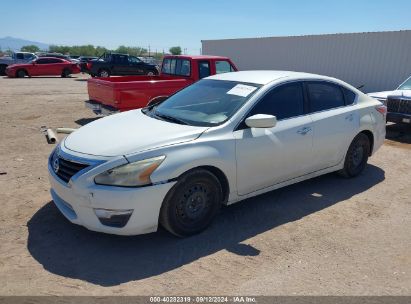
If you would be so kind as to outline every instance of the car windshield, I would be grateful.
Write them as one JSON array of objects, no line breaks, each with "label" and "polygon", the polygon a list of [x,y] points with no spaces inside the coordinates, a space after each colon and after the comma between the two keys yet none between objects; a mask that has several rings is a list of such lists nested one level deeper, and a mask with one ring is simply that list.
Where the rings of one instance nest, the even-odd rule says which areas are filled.
[{"label": "car windshield", "polygon": [[403,83],[398,87],[398,90],[411,90],[411,77],[409,78]]},{"label": "car windshield", "polygon": [[153,106],[143,109],[143,113],[152,117],[176,123],[198,126],[215,126],[221,124],[233,116],[246,102],[251,96],[257,92],[260,85],[232,81],[210,80],[201,80],[171,96],[158,106]]}]

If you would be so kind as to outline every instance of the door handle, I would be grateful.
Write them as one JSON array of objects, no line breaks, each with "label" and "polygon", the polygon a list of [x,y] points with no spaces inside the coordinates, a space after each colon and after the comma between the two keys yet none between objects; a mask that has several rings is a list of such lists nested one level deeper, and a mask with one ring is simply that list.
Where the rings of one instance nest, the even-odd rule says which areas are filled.
[{"label": "door handle", "polygon": [[303,128],[298,130],[297,133],[301,135],[305,135],[312,130],[311,129],[310,127],[305,127]]}]

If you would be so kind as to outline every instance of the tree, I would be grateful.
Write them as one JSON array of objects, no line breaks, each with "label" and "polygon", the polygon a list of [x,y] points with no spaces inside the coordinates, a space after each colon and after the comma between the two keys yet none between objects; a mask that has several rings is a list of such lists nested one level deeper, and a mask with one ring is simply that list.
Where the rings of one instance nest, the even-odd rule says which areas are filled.
[{"label": "tree", "polygon": [[147,49],[140,47],[129,47],[122,45],[121,45],[114,51],[117,53],[128,54],[134,56],[141,56],[146,53],[147,53]]},{"label": "tree", "polygon": [[173,46],[175,47],[171,47],[169,50],[169,52],[173,55],[181,55],[182,51],[180,46]]},{"label": "tree", "polygon": [[21,47],[21,49],[20,50],[24,52],[29,52],[34,53],[40,51],[40,48],[38,46],[34,45],[28,45]]}]

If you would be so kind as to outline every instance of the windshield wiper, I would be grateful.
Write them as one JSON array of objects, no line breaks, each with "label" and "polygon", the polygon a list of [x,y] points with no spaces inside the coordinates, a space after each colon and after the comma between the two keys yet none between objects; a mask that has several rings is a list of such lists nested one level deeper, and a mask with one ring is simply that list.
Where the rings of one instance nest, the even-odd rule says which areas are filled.
[{"label": "windshield wiper", "polygon": [[181,119],[168,115],[154,111],[154,116],[156,116],[164,120],[177,123],[180,124],[187,125],[189,124],[185,121]]}]

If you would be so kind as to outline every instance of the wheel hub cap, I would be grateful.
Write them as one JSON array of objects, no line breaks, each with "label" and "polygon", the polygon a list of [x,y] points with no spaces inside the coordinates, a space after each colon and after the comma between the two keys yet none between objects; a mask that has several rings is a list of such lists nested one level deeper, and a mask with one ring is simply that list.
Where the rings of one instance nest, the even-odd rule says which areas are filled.
[{"label": "wheel hub cap", "polygon": [[184,199],[180,203],[180,216],[185,219],[191,221],[197,220],[201,218],[204,214],[206,210],[208,205],[207,190],[199,185],[197,185],[192,187],[188,190],[184,196]]}]

